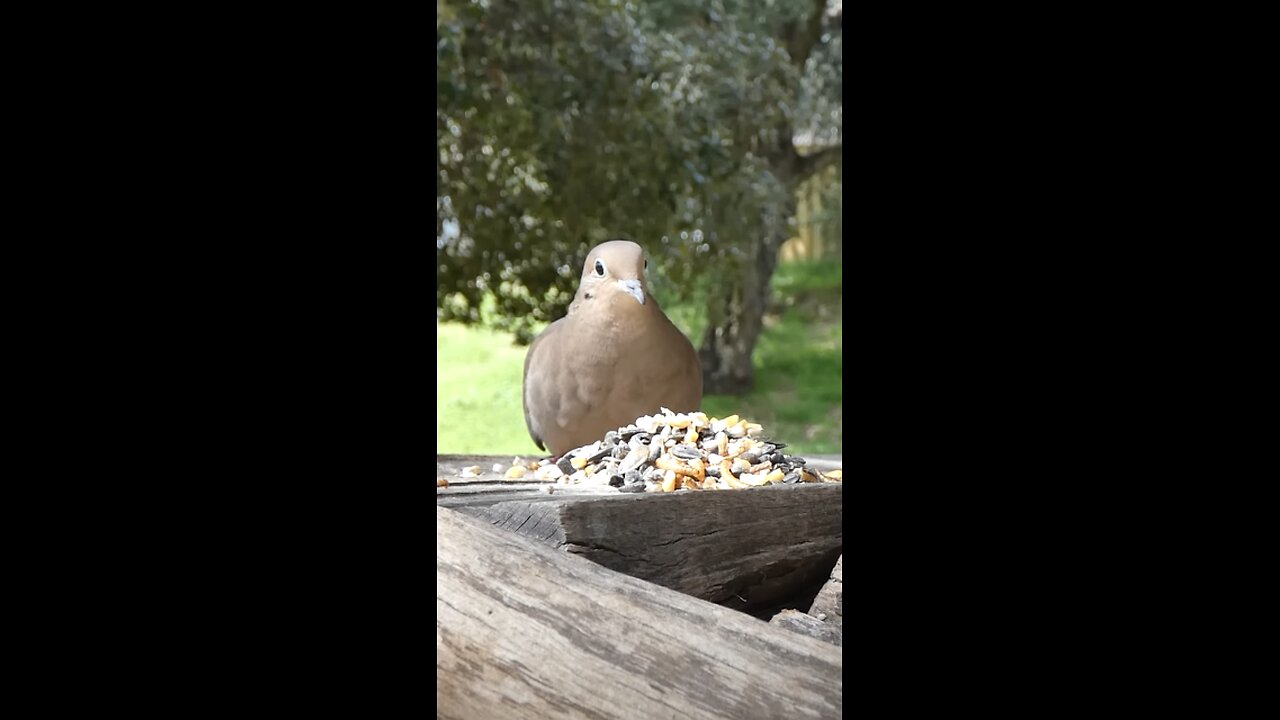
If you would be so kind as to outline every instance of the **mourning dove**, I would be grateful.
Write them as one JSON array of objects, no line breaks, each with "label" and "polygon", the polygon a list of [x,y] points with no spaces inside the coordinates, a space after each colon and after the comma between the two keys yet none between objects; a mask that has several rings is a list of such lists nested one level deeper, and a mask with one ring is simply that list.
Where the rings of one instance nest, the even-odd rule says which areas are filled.
[{"label": "mourning dove", "polygon": [[524,364],[523,401],[526,423],[534,443],[556,456],[604,437],[606,432],[631,423],[641,415],[657,413],[662,406],[676,412],[696,412],[702,400],[702,375],[699,359],[688,339],[674,326],[648,291],[644,274],[647,264],[641,246],[629,241],[609,241],[594,247],[585,261],[579,288],[566,316],[549,325],[530,345]]}]

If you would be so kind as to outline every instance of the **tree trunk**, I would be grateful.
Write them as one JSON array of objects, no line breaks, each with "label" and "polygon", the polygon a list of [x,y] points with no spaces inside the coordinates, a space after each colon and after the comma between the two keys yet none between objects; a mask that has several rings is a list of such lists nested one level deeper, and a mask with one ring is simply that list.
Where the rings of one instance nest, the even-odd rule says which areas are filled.
[{"label": "tree trunk", "polygon": [[[759,242],[752,245],[736,267],[729,268],[719,294],[711,298],[708,310],[708,322],[699,350],[703,373],[703,394],[746,394],[754,386],[753,351],[763,327],[763,317],[770,289],[770,280],[777,265],[779,251],[791,232],[790,224],[797,216],[799,190],[805,179],[819,172],[839,157],[840,147],[830,147],[808,156],[799,156],[792,144],[792,133],[788,131],[777,150],[771,156],[772,171],[781,181],[785,195],[784,217],[788,220],[787,226],[766,233]],[[762,222],[762,226],[768,227],[772,224]]]},{"label": "tree trunk", "polygon": [[[786,238],[785,229],[752,245],[748,255],[742,259],[739,265],[728,272],[720,293],[710,299],[708,322],[699,350],[699,357],[702,365],[704,394],[743,394],[751,390],[754,384],[753,351],[763,327],[763,317],[767,303],[771,277],[777,265],[779,249]],[[795,206],[794,188],[787,188],[790,199],[788,217],[794,217]]]}]

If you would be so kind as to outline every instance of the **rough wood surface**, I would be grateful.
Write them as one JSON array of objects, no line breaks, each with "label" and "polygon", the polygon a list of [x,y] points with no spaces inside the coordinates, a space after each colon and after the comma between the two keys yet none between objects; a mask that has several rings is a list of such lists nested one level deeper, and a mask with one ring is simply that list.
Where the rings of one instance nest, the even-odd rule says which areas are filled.
[{"label": "rough wood surface", "polygon": [[793,609],[787,609],[780,612],[770,619],[769,624],[840,646],[842,645],[842,629],[832,626],[812,616]]},{"label": "rough wood surface", "polygon": [[828,624],[842,630],[842,554],[831,572],[830,578],[816,597],[810,609],[808,614],[815,617],[824,616],[819,618]]},{"label": "rough wood surface", "polygon": [[455,511],[437,507],[437,525],[437,718],[505,718],[840,718],[842,713],[842,652],[834,646],[768,625],[753,618],[607,569],[577,557],[490,528]]},{"label": "rough wood surface", "polygon": [[831,566],[842,551],[842,484],[797,484],[739,490],[652,494],[614,494],[596,497],[503,502],[491,505],[459,507],[462,511],[532,539],[583,556],[609,568],[745,612],[756,612],[793,598],[808,589],[809,598],[826,579]]}]

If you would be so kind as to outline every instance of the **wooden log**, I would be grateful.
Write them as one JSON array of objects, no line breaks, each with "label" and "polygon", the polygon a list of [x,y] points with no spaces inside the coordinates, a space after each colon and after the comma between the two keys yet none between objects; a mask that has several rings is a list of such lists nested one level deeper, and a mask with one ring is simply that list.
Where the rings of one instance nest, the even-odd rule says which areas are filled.
[{"label": "wooden log", "polygon": [[811,615],[792,609],[786,609],[775,615],[768,623],[776,626],[830,643],[837,646],[842,646],[842,630],[826,623]]},{"label": "wooden log", "polygon": [[816,597],[810,609],[809,614],[838,629],[842,629],[842,554],[831,572],[830,578]]},{"label": "wooden log", "polygon": [[437,507],[437,677],[437,718],[490,718],[840,718],[842,713],[841,649],[764,623],[736,612],[607,569],[583,559],[490,528],[455,511]]},{"label": "wooden log", "polygon": [[542,543],[580,555],[613,569],[693,596],[750,613],[770,609],[802,594],[811,599],[842,550],[842,484],[807,483],[736,490],[675,493],[611,494],[585,498],[521,500],[458,509]]}]

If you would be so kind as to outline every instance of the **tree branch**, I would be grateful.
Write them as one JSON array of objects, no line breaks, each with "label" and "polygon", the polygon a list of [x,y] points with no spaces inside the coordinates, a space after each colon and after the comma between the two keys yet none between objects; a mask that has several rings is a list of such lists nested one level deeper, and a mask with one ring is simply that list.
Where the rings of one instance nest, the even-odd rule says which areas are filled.
[{"label": "tree branch", "polygon": [[802,180],[820,172],[831,166],[842,155],[842,145],[834,145],[822,149],[810,155],[802,156],[797,153],[796,161],[796,176]]},{"label": "tree branch", "polygon": [[793,64],[802,69],[805,63],[820,39],[823,32],[827,4],[827,0],[813,0],[812,10],[802,29],[789,24],[786,34],[786,45]]}]

